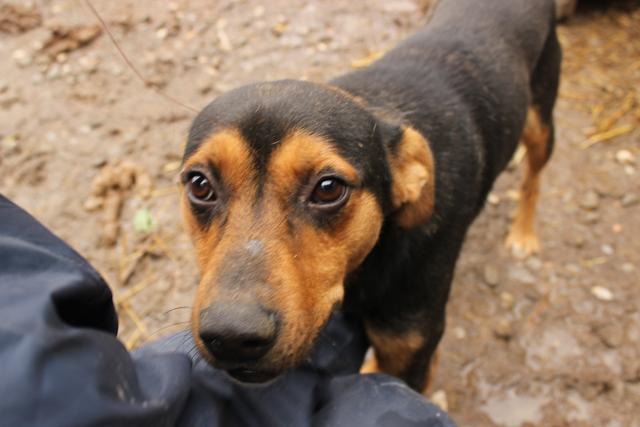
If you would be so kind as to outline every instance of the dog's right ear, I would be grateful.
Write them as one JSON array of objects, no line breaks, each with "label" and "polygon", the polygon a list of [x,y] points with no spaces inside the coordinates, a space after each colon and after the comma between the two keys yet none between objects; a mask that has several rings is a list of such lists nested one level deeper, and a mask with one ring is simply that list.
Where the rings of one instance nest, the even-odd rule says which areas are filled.
[{"label": "dog's right ear", "polygon": [[430,218],[433,211],[435,199],[435,168],[432,152],[426,139],[416,130],[409,126],[403,126],[400,137],[393,145],[387,147],[388,162],[391,174],[391,195],[393,210],[393,218],[397,224],[403,228],[408,229],[423,225]]}]

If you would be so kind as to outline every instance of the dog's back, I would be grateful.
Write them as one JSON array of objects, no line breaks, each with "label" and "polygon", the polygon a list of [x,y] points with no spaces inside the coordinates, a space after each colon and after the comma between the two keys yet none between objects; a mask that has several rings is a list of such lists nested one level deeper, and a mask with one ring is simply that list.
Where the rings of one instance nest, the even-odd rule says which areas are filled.
[{"label": "dog's back", "polygon": [[[440,0],[428,24],[420,31],[400,44],[371,66],[335,79],[332,83],[364,99],[384,115],[397,115],[397,120],[411,124],[426,136],[434,152],[438,174],[449,174],[440,183],[438,191],[451,197],[456,189],[460,200],[449,205],[456,207],[458,214],[462,205],[469,208],[462,214],[474,216],[480,208],[494,181],[513,155],[524,127],[528,109],[532,105],[538,108],[545,122],[549,123],[558,83],[560,52],[555,33],[553,0]],[[441,211],[443,205],[439,203],[433,218],[454,218],[456,214]],[[460,193],[460,188],[477,186],[481,189]]]}]

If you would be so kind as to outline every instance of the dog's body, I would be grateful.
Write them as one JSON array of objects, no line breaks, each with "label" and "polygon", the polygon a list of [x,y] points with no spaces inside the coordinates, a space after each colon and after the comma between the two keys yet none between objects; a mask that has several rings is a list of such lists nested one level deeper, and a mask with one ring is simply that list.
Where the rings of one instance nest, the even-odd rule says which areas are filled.
[{"label": "dog's body", "polygon": [[[497,175],[505,168],[521,139],[528,149],[528,168],[520,207],[507,243],[527,253],[538,250],[532,222],[538,191],[538,175],[551,153],[553,142],[552,112],[558,88],[560,49],[555,33],[553,1],[505,0],[441,0],[426,28],[404,42],[368,68],[342,76],[325,85],[291,81],[258,84],[237,89],[212,102],[193,123],[185,156],[185,216],[195,241],[203,277],[196,300],[192,325],[199,348],[214,363],[244,381],[262,381],[288,368],[303,359],[334,306],[343,302],[344,309],[362,315],[380,370],[404,378],[415,390],[423,390],[428,382],[430,361],[444,330],[445,308],[455,264],[468,228],[481,209]],[[214,200],[199,196],[214,194]]]}]

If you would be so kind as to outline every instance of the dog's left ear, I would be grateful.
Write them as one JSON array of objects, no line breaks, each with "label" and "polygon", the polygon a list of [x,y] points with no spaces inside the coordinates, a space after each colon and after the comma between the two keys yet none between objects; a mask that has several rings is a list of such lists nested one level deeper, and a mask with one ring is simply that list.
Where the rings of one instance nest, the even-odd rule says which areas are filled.
[{"label": "dog's left ear", "polygon": [[394,211],[392,215],[396,223],[403,228],[408,229],[424,224],[430,217],[434,208],[435,194],[435,177],[434,162],[431,150],[427,141],[420,133],[411,127],[404,127],[399,140],[392,147],[388,147],[388,158],[392,180],[391,191],[392,203]]}]

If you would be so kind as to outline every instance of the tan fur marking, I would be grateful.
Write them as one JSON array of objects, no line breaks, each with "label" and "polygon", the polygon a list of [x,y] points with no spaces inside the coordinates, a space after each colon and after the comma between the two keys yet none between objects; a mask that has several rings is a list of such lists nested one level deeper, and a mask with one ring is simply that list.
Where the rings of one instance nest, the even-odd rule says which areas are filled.
[{"label": "tan fur marking", "polygon": [[434,381],[439,367],[440,353],[439,348],[436,348],[435,352],[432,355],[428,371],[424,389],[423,388],[422,394],[428,397],[432,392]]},{"label": "tan fur marking", "polygon": [[[310,172],[315,174],[328,167],[343,175],[351,182],[359,182],[358,172],[349,163],[336,153],[330,142],[321,137],[300,131],[296,131],[286,138],[279,149],[273,154],[269,165],[264,195],[269,216],[274,216],[267,232],[273,235],[272,242],[273,252],[269,252],[271,277],[269,281],[274,284],[274,290],[269,300],[270,304],[279,309],[285,325],[281,330],[281,339],[298,358],[307,351],[335,305],[343,299],[343,282],[347,274],[362,262],[377,240],[382,223],[382,213],[373,195],[357,188],[353,190],[349,200],[329,229],[320,229],[308,221],[289,214],[289,200]],[[286,229],[285,222],[287,215],[295,231],[291,233]]]},{"label": "tan fur marking", "polygon": [[540,173],[547,161],[547,149],[549,130],[541,121],[538,113],[534,108],[530,108],[528,112],[525,126],[522,137],[522,141],[527,149],[527,167],[520,192],[520,198],[516,215],[505,244],[517,254],[526,256],[540,251],[540,244],[534,228],[535,214],[539,193],[539,187]]},{"label": "tan fur marking", "polygon": [[360,369],[360,373],[363,374],[377,373],[380,372],[380,368],[378,365],[377,360],[375,356],[375,354],[371,353],[365,359],[363,364]]},{"label": "tan fur marking", "polygon": [[[416,352],[420,350],[424,342],[423,336],[416,332],[398,336],[388,335],[384,335],[367,328],[367,333],[371,342],[374,347],[375,353],[366,358],[360,370],[361,374],[384,372],[401,377],[409,366]],[[422,394],[428,397],[431,393],[433,385],[437,372],[439,364],[439,348],[433,354],[426,374],[425,383]],[[378,361],[378,357],[391,361],[391,363],[387,362],[383,366]]]},{"label": "tan fur marking", "polygon": [[421,349],[424,344],[424,338],[418,331],[411,331],[400,335],[377,331],[366,324],[366,331],[375,353],[376,364],[379,370],[394,376],[402,378],[412,361],[417,351]]},{"label": "tan fur marking", "polygon": [[413,128],[407,127],[404,131],[403,136],[396,154],[390,154],[389,162],[391,167],[392,179],[392,200],[396,211],[396,220],[401,227],[409,229],[424,224],[431,215],[435,201],[435,176],[433,156],[428,144],[424,137]]},{"label": "tan fur marking", "polygon": [[[231,208],[238,210],[247,209],[255,190],[253,167],[247,144],[236,129],[229,129],[214,133],[210,138],[203,142],[196,152],[185,161],[184,169],[188,169],[196,165],[212,165],[217,168],[230,192],[234,194],[245,195],[244,197],[232,197]],[[186,227],[192,238],[196,251],[197,263],[202,275],[194,300],[191,318],[191,327],[194,340],[204,357],[210,358],[199,337],[200,320],[199,315],[201,310],[209,305],[218,295],[216,280],[217,265],[221,257],[233,243],[233,239],[225,239],[218,242],[221,231],[219,226],[215,221],[207,229],[203,229],[201,225],[193,215],[188,198],[184,190],[181,196],[181,208]]]},{"label": "tan fur marking", "polygon": [[232,190],[236,191],[248,182],[254,180],[253,166],[249,149],[246,142],[237,129],[226,129],[215,133],[208,139],[202,143],[195,153],[192,154],[186,161],[184,167],[185,169],[197,164],[212,164],[218,169],[226,184],[230,186]]}]

